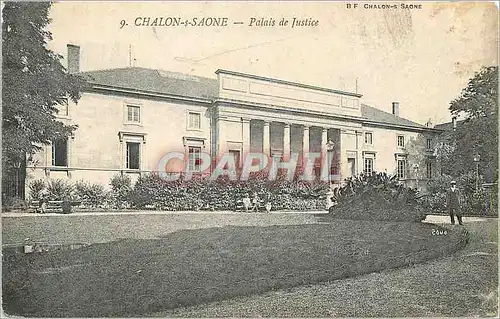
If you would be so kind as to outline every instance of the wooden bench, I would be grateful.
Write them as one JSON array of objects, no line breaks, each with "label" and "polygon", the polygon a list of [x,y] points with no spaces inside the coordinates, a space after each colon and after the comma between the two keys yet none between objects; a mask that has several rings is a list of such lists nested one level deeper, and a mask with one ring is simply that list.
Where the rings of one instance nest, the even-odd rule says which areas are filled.
[{"label": "wooden bench", "polygon": [[[68,202],[69,206],[65,208],[64,206],[66,205],[64,201],[48,201],[45,209],[45,213],[51,213],[49,212],[60,213],[71,213],[71,207],[74,206],[79,205],[79,202]],[[40,201],[31,201],[28,210],[37,213],[42,213],[41,208]]]},{"label": "wooden bench", "polygon": [[[239,201],[238,200],[233,210],[235,212],[245,212],[245,208],[242,200]],[[258,211],[261,212],[265,212],[266,210],[265,205],[261,202],[259,203],[258,204]],[[248,212],[252,212],[253,205],[251,203],[248,209]]]}]

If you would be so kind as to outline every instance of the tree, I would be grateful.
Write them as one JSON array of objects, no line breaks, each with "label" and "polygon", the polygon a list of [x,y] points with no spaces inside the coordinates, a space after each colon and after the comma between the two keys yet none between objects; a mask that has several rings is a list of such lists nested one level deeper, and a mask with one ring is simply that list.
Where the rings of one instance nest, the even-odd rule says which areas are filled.
[{"label": "tree", "polygon": [[427,163],[429,162],[433,163],[434,159],[431,153],[428,152],[427,139],[434,138],[433,134],[426,133],[426,134],[421,133],[414,137],[410,137],[410,139],[406,145],[407,154],[408,172],[408,178],[414,178],[417,182],[428,179],[427,172]]},{"label": "tree", "polygon": [[19,179],[24,181],[26,158],[40,150],[42,145],[46,145],[59,138],[67,137],[77,127],[73,125],[66,125],[55,118],[58,111],[57,105],[65,103],[70,99],[76,103],[86,84],[83,78],[67,73],[60,61],[62,57],[47,48],[47,42],[53,39],[51,33],[45,29],[50,22],[48,15],[51,6],[51,2],[5,2],[2,14],[3,19],[2,26],[3,81],[2,96],[3,105],[2,110],[2,178],[3,194],[19,196],[23,194],[24,185],[16,185],[16,192],[9,191],[9,183],[15,175]]},{"label": "tree", "polygon": [[447,137],[450,154],[445,164],[452,175],[456,175],[463,174],[476,169],[474,162],[474,155],[479,154],[481,159],[479,163],[479,173],[484,176],[486,181],[492,182],[497,180],[498,176],[498,66],[484,67],[470,79],[467,86],[462,90],[461,95],[450,103],[449,109],[453,116],[463,116],[465,119],[459,122],[456,130],[447,132],[444,137]]}]

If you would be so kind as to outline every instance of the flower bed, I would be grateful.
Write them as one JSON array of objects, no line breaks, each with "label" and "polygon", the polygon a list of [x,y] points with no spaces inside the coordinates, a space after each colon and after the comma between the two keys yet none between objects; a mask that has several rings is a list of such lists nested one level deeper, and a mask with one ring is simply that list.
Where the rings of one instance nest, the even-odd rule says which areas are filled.
[{"label": "flower bed", "polygon": [[187,180],[181,179],[174,181],[167,181],[154,174],[142,175],[133,186],[127,175],[117,175],[110,180],[110,191],[99,184],[94,184],[78,180],[75,184],[61,180],[35,180],[30,183],[30,199],[37,201],[45,199],[58,201],[67,199],[80,202],[80,206],[74,208],[73,211],[96,211],[136,209],[149,209],[171,211],[221,211],[236,210],[238,202],[248,195],[257,194],[261,207],[270,202],[273,211],[305,211],[326,209],[326,194],[328,190],[328,183],[321,181],[301,181],[296,178],[290,182],[282,177],[275,180],[268,180],[266,172],[252,175],[247,181],[236,180],[232,181],[223,176],[215,180],[204,177],[197,177]]},{"label": "flower bed", "polygon": [[328,184],[321,182],[288,181],[284,180],[269,181],[260,176],[246,181],[232,181],[226,178],[220,178],[216,180],[212,180],[205,178],[199,178],[188,180],[166,181],[154,175],[148,175],[138,179],[130,196],[131,205],[136,208],[142,208],[150,204],[161,210],[177,211],[190,210],[208,210],[212,211],[227,210],[235,210],[238,202],[246,196],[256,193],[262,206],[269,201],[273,210],[285,210],[298,211],[324,209],[326,205],[326,193],[328,189]]}]

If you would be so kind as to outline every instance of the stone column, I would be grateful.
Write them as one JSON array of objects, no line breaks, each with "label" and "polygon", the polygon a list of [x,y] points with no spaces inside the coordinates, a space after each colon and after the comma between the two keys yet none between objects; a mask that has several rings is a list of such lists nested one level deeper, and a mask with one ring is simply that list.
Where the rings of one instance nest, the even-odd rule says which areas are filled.
[{"label": "stone column", "polygon": [[362,171],[363,173],[364,165],[362,151],[363,135],[362,131],[360,131],[356,130],[356,148],[357,152],[356,167],[356,175],[359,175]]},{"label": "stone column", "polygon": [[322,157],[327,157],[327,149],[328,137],[327,132],[328,134],[328,129],[326,128],[322,128],[321,148],[321,150]]},{"label": "stone column", "polygon": [[218,115],[215,120],[215,126],[214,133],[215,133],[212,138],[214,139],[213,144],[214,142],[214,152],[212,156],[211,165],[211,171],[215,168],[220,158],[226,151],[227,143],[222,134],[223,130],[222,126],[224,122],[225,117]]},{"label": "stone column", "polygon": [[263,132],[263,153],[268,156],[270,156],[270,126],[269,128],[270,122],[266,121],[264,121]]},{"label": "stone column", "polygon": [[309,153],[309,126],[304,126],[303,129],[303,139],[302,148],[303,156],[308,153]]},{"label": "stone column", "polygon": [[240,157],[240,161],[239,166],[243,165],[244,158],[245,158],[248,153],[250,153],[250,119],[248,119],[242,118],[242,153]]},{"label": "stone column", "polygon": [[327,145],[328,141],[328,128],[322,128],[321,147],[321,158],[322,156],[321,164],[322,162],[321,173],[322,177],[325,177],[325,172],[327,180],[328,178],[329,190],[326,196],[326,207],[328,210],[332,203],[331,199],[333,195],[333,191],[332,186],[330,179],[330,174],[331,162],[329,156]]},{"label": "stone column", "polygon": [[306,165],[306,161],[305,158],[309,152],[310,150],[310,145],[309,140],[310,142],[309,130],[309,126],[304,125],[303,128],[303,132],[302,151],[302,155],[300,161],[299,161],[303,167],[304,166]]},{"label": "stone column", "polygon": [[283,159],[284,161],[288,161],[290,158],[291,145],[290,144],[290,125],[289,123],[285,123],[284,126],[283,135],[284,133],[283,146]]}]

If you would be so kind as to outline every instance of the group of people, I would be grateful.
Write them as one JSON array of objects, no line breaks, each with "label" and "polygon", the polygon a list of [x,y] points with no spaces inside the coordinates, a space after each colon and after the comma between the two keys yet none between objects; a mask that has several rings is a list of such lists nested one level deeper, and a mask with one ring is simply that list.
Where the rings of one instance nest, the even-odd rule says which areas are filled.
[{"label": "group of people", "polygon": [[[257,193],[253,193],[252,199],[251,197],[250,199],[250,194],[246,194],[246,195],[243,199],[243,205],[246,213],[247,212],[259,212],[260,199],[259,198]],[[269,213],[271,209],[271,204],[268,200],[264,206],[266,211],[268,213]]]}]

